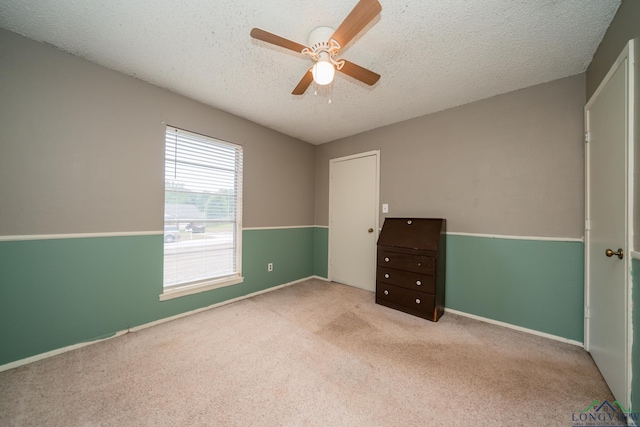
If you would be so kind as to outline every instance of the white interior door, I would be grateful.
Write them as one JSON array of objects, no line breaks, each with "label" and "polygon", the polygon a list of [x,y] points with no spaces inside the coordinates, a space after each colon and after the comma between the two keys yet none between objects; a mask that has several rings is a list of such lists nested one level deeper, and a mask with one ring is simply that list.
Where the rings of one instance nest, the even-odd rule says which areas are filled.
[{"label": "white interior door", "polygon": [[586,210],[588,229],[585,236],[586,294],[585,347],[589,351],[616,399],[628,405],[630,401],[628,379],[630,375],[628,291],[629,287],[630,247],[629,229],[631,216],[629,210],[630,203],[629,130],[629,57],[623,57],[614,66],[585,108],[588,142],[586,149],[587,179]]},{"label": "white interior door", "polygon": [[329,274],[330,280],[375,292],[375,273],[377,230],[378,230],[379,150],[358,155],[330,160],[330,167],[329,259]]}]

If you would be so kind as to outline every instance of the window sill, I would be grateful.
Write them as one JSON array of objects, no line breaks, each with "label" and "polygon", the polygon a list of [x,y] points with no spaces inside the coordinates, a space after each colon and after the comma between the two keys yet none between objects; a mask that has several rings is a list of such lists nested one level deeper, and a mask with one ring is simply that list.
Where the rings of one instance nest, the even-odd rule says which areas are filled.
[{"label": "window sill", "polygon": [[242,283],[244,279],[242,276],[234,276],[216,280],[206,281],[166,290],[159,296],[159,300],[163,301],[206,291]]}]

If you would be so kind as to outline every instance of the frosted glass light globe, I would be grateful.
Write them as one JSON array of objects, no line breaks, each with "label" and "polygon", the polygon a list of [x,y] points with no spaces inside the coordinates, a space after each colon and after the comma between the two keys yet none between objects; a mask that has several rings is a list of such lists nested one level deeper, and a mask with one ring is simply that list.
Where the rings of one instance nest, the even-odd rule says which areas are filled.
[{"label": "frosted glass light globe", "polygon": [[316,83],[320,85],[326,85],[332,82],[335,74],[335,68],[330,62],[326,61],[319,61],[313,66],[312,70],[313,78]]}]

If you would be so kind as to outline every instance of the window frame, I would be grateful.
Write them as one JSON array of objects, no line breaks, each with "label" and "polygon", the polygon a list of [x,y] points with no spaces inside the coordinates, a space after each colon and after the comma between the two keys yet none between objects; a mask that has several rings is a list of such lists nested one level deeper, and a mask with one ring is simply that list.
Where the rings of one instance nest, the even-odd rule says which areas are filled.
[{"label": "window frame", "polygon": [[[235,273],[221,277],[213,277],[186,283],[173,285],[166,287],[164,282],[165,274],[165,248],[167,243],[163,240],[162,292],[158,298],[162,301],[184,296],[242,283],[244,279],[242,272],[242,225],[244,150],[244,146],[209,136],[186,130],[169,125],[165,125],[163,157],[163,214],[166,219],[166,194],[167,138],[170,132],[176,132],[227,146],[234,149],[239,155],[240,161],[235,167],[235,179],[240,182],[236,189],[235,223]],[[165,219],[163,219],[163,229],[165,224]]]}]

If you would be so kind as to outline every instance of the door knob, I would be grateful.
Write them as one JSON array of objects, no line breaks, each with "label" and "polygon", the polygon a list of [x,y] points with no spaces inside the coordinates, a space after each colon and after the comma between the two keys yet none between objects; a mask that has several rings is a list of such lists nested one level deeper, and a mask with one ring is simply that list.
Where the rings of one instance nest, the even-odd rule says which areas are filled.
[{"label": "door knob", "polygon": [[372,233],[374,231],[373,228],[369,228],[368,231],[370,233]]},{"label": "door knob", "polygon": [[615,252],[610,249],[606,249],[605,253],[607,257],[611,257],[614,255],[616,255],[619,259],[623,259],[624,255],[623,249],[619,247],[618,251]]}]

